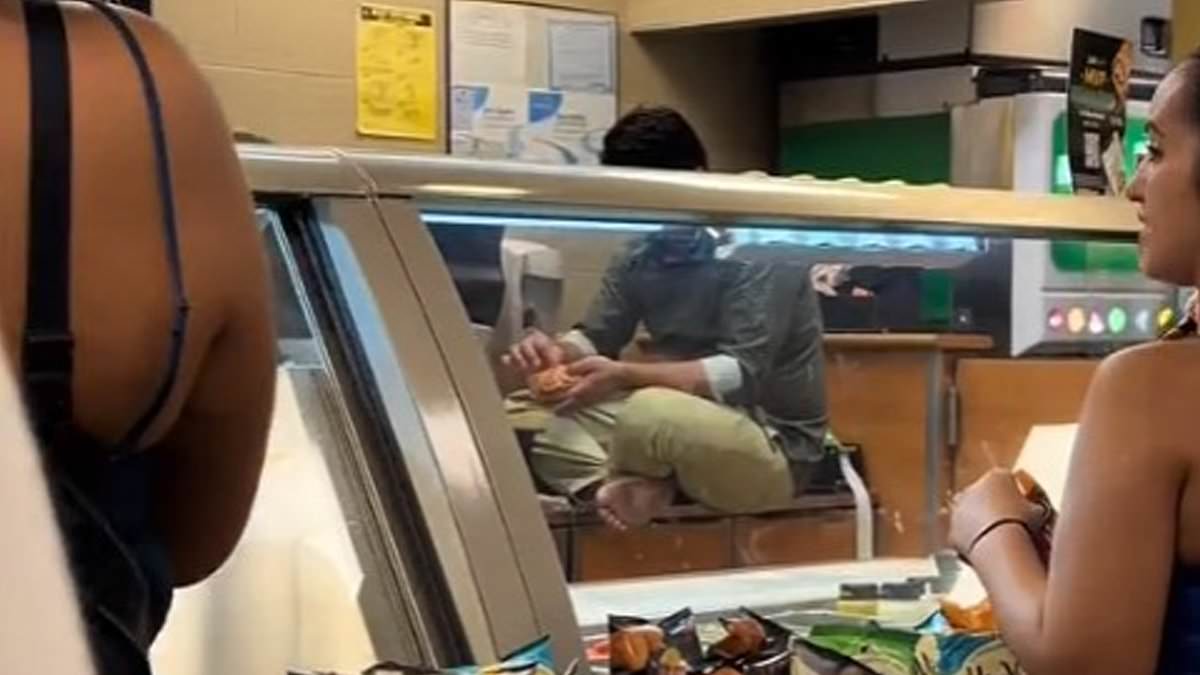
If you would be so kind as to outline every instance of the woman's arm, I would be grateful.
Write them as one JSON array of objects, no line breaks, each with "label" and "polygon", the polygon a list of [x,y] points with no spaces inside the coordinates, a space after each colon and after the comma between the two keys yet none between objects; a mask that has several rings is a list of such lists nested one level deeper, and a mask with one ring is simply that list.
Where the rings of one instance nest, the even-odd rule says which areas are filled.
[{"label": "woman's arm", "polygon": [[1161,391],[1161,384],[1173,379],[1161,345],[1127,351],[1103,363],[1089,391],[1072,460],[1065,500],[1056,531],[1050,569],[1044,569],[1026,532],[1020,527],[1001,527],[982,539],[969,556],[992,600],[1003,637],[1030,675],[1073,673],[1128,675],[1154,672],[1171,575],[1175,564],[1177,509],[1186,466],[1175,444],[1189,437],[1182,427],[1173,430],[1171,420],[1187,420],[1179,403]]}]

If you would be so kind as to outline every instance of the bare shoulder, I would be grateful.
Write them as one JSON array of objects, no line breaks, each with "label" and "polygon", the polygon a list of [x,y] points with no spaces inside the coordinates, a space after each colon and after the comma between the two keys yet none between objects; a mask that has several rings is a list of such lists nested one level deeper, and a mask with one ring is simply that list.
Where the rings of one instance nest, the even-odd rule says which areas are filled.
[{"label": "bare shoulder", "polygon": [[1097,371],[1089,391],[1089,407],[1113,421],[1129,433],[1147,439],[1153,439],[1158,444],[1176,444],[1182,439],[1191,437],[1195,424],[1195,397],[1200,388],[1200,339],[1168,342],[1155,342],[1124,350],[1106,359]]},{"label": "bare shoulder", "polygon": [[1176,340],[1151,342],[1123,350],[1105,359],[1097,374],[1097,381],[1116,381],[1125,386],[1136,385],[1170,389],[1175,382],[1183,386],[1193,381],[1200,380],[1200,340]]},{"label": "bare shoulder", "polygon": [[[169,31],[147,16],[120,8],[114,8],[136,37],[145,57],[160,99],[165,126],[181,236],[192,276],[213,289],[228,291],[233,302],[245,297],[245,285],[252,281],[246,275],[261,276],[261,248],[253,217],[253,204],[221,106],[203,73]],[[104,31],[92,41],[98,54],[104,50],[108,58],[98,57],[94,62],[107,64],[107,71],[94,75],[98,79],[111,76],[120,67],[132,78],[137,76],[133,60],[124,53],[111,22],[90,6],[80,3],[69,6],[69,26],[82,37],[90,31]],[[130,119],[144,118],[144,103],[138,95]]]}]

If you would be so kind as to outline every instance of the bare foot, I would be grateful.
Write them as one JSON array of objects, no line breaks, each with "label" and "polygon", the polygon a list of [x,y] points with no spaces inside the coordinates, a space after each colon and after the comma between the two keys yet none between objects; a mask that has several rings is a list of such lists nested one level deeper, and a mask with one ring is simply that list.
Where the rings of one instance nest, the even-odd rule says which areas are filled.
[{"label": "bare foot", "polygon": [[647,525],[673,502],[675,495],[675,487],[673,481],[631,477],[610,480],[600,487],[596,494],[596,504],[599,515],[609,526],[621,531]]}]

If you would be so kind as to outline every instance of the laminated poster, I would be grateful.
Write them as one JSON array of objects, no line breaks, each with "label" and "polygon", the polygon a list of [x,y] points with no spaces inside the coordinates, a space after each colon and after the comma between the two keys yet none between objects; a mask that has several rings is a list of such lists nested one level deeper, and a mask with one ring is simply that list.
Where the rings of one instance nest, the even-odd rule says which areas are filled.
[{"label": "laminated poster", "polygon": [[433,15],[430,11],[368,4],[359,7],[357,31],[356,93],[357,99],[357,132],[363,135],[424,140],[435,140],[437,133],[439,112],[437,70],[438,37],[436,33]]},{"label": "laminated poster", "polygon": [[489,159],[516,159],[520,155],[527,118],[525,107],[525,90],[522,86],[482,85],[456,85],[451,88],[451,151],[453,155]]},{"label": "laminated poster", "polygon": [[1077,29],[1073,37],[1068,96],[1068,148],[1074,191],[1081,194],[1114,195],[1123,193],[1126,184],[1124,153],[1124,140],[1126,125],[1126,105],[1134,58],[1133,45],[1127,40]]},{"label": "laminated poster", "polygon": [[523,145],[520,159],[544,163],[574,165],[594,165],[599,163],[604,134],[615,123],[616,103],[614,96],[603,94],[591,94],[544,90],[535,90],[528,93],[528,125],[523,136]]}]

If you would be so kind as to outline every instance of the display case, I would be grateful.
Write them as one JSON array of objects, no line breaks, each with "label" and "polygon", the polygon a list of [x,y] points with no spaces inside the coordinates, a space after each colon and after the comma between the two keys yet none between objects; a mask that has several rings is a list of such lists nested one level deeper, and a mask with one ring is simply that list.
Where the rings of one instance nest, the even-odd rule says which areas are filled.
[{"label": "display case", "polygon": [[[1133,242],[1137,234],[1133,208],[1119,200],[623,169],[575,169],[325,150],[241,147],[275,277],[280,323],[279,394],[265,473],[248,532],[229,565],[200,587],[182,591],[154,657],[163,672],[283,672],[288,667],[354,673],[377,661],[445,665],[489,661],[546,633],[561,665],[583,655],[581,636],[600,629],[608,612],[659,615],[688,604],[709,615],[744,604],[780,613],[833,597],[839,582],[926,576],[942,543],[945,497],[976,465],[1010,462],[1032,424],[1073,420],[1087,377],[1074,376],[1060,389],[1062,371],[1087,372],[1095,360],[1018,361],[997,350],[985,317],[1009,290],[989,277],[988,252],[1017,240]],[[711,234],[714,259],[794,265],[829,309],[870,300],[873,313],[899,303],[919,321],[901,326],[874,321],[820,339],[830,439],[795,498],[776,508],[729,514],[681,495],[645,528],[623,533],[606,528],[587,504],[538,493],[545,483],[531,467],[505,412],[523,383],[497,358],[530,326],[553,334],[578,324],[604,281],[612,259],[652,234],[683,229]],[[469,238],[501,248],[448,265],[459,228],[497,228],[501,235]],[[652,359],[664,345],[644,324],[620,353],[623,360]],[[1012,377],[1050,397],[1046,407],[1011,387]],[[467,299],[458,273],[491,281]],[[472,313],[466,305],[476,301],[496,311]]]}]

